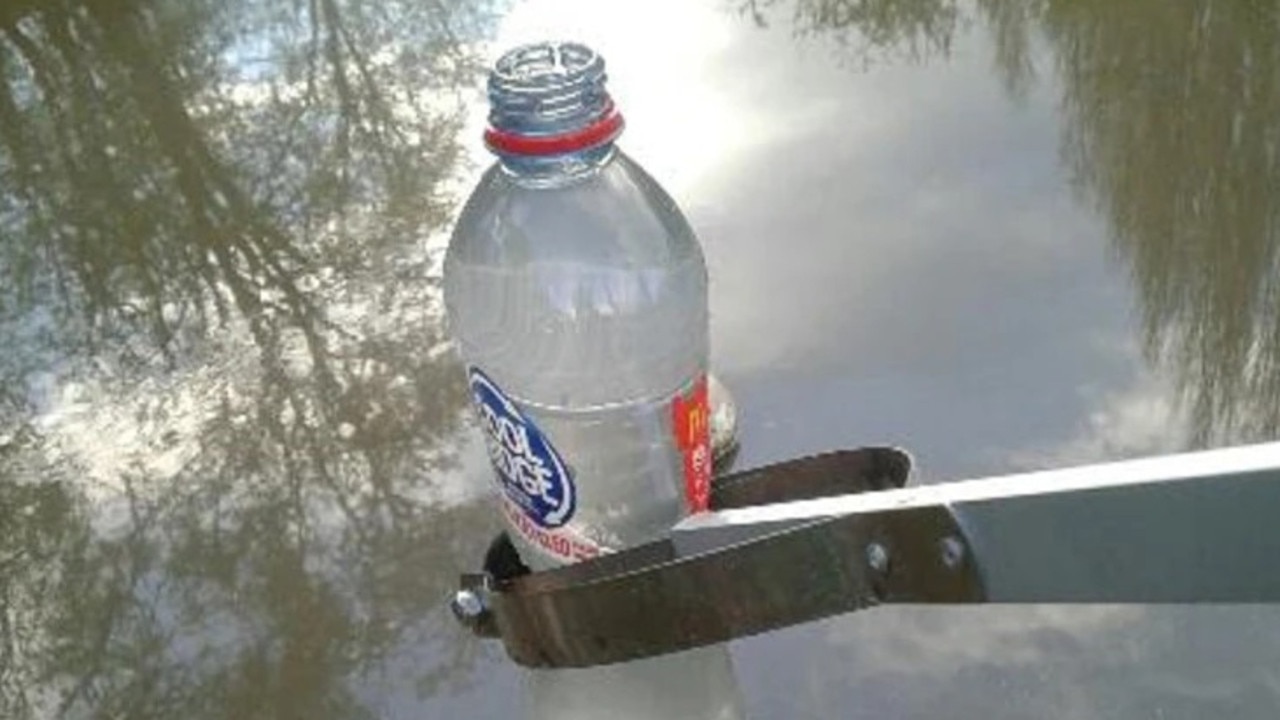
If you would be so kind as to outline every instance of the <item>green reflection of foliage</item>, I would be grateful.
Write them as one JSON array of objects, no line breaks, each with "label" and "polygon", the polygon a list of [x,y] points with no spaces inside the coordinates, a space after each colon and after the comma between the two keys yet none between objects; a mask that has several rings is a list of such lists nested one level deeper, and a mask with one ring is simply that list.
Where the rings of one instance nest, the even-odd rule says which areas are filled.
[{"label": "green reflection of foliage", "polygon": [[[475,69],[453,26],[476,22],[460,11],[428,3],[386,3],[372,10],[333,0],[314,0],[302,14],[289,2],[247,8],[238,3],[80,2],[61,0],[7,16],[0,31],[0,140],[4,149],[0,220],[10,231],[3,235],[4,306],[12,310],[53,307],[80,316],[98,333],[145,329],[167,350],[180,329],[203,335],[210,314],[223,321],[235,310],[255,324],[263,314],[287,313],[302,321],[312,312],[296,283],[305,271],[336,262],[368,261],[385,244],[440,223],[449,206],[438,187],[456,163],[458,108],[441,102],[442,90],[470,78]],[[361,231],[361,243],[353,243],[343,231]]]},{"label": "green reflection of foliage", "polygon": [[[963,18],[957,0],[792,0],[791,22],[795,32],[802,37],[829,36],[864,65],[885,54],[899,54],[914,60],[921,60],[933,54],[946,54],[950,50],[952,39]],[[782,0],[748,0],[740,6],[740,12],[749,16],[760,27],[768,26]]]},{"label": "green reflection of foliage", "polygon": [[[1193,420],[1197,443],[1274,437],[1280,429],[1280,268],[1277,189],[1280,185],[1280,98],[1275,86],[1280,64],[1280,10],[1265,2],[1166,3],[1155,0],[1116,3],[1103,0],[976,0],[964,6],[944,0],[792,0],[794,26],[801,35],[827,34],[863,50],[863,55],[948,53],[955,29],[974,17],[990,29],[996,67],[1012,97],[1022,98],[1036,78],[1033,48],[1039,43],[1051,53],[1061,80],[1065,125],[1063,152],[1080,192],[1100,209],[1110,226],[1113,246],[1134,277],[1150,361],[1173,366]],[[778,2],[752,2],[742,9],[762,24]]]},{"label": "green reflection of foliage", "polygon": [[25,718],[49,712],[48,692],[42,683],[47,679],[44,660],[57,651],[47,630],[56,618],[50,599],[58,596],[61,578],[57,570],[61,559],[83,548],[87,539],[82,510],[61,483],[31,484],[20,483],[14,470],[21,464],[25,471],[47,469],[27,465],[28,457],[20,461],[18,448],[11,444],[0,452],[0,553],[0,709],[6,717]]},{"label": "green reflection of foliage", "polygon": [[[158,0],[53,0],[0,6],[0,329],[9,343],[0,366],[0,717],[365,717],[375,715],[359,692],[362,679],[408,658],[423,693],[467,679],[474,652],[437,613],[459,563],[496,524],[484,507],[440,508],[433,499],[440,476],[457,464],[448,442],[456,433],[465,392],[442,339],[425,237],[442,229],[453,204],[446,187],[460,160],[461,91],[478,78],[472,47],[490,24],[489,6],[447,1],[359,3],[342,0],[255,3]],[[36,421],[51,399],[24,392],[40,372],[80,387],[79,425],[69,429]],[[88,444],[116,458],[111,478],[84,464],[75,446]]]},{"label": "green reflection of foliage", "polygon": [[1006,88],[1013,98],[1020,100],[1024,98],[1036,76],[1036,69],[1033,57],[1034,22],[1043,14],[1047,0],[1025,0],[1021,3],[1008,0],[976,0],[976,7],[990,28],[993,40],[995,66],[1003,77]]},{"label": "green reflection of foliage", "polygon": [[1215,2],[1194,4],[1150,2],[1122,3],[1080,0],[1048,3],[1041,19],[1062,71],[1069,130],[1063,146],[1081,187],[1109,219],[1117,252],[1129,266],[1137,291],[1151,357],[1173,362],[1201,439],[1273,436],[1280,427],[1280,262],[1276,191],[1280,184],[1280,93],[1276,92],[1280,63],[1280,14],[1272,4]]}]

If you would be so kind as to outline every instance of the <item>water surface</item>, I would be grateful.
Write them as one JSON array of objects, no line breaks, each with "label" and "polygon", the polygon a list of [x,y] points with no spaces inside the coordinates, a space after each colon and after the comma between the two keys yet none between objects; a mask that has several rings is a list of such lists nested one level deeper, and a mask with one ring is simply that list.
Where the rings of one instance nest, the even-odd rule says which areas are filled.
[{"label": "water surface", "polygon": [[[483,67],[501,48],[529,38],[576,37],[599,47],[610,63],[612,88],[630,123],[621,144],[676,195],[702,238],[711,268],[714,363],[739,400],[743,467],[826,449],[889,441],[911,449],[922,483],[1273,438],[1280,423],[1275,223],[1280,183],[1280,24],[1270,4],[1071,1],[805,0],[680,3],[416,3],[19,0],[0,9],[0,692],[3,718],[508,717],[522,710],[518,675],[495,646],[468,640],[442,607],[459,571],[470,569],[498,521],[480,497],[488,479],[463,407],[463,380],[439,319],[438,256],[460,199],[486,159],[478,142]],[[1280,616],[1268,608],[1065,608],[880,609],[736,643],[733,649],[753,717],[1270,717],[1279,702]]]}]

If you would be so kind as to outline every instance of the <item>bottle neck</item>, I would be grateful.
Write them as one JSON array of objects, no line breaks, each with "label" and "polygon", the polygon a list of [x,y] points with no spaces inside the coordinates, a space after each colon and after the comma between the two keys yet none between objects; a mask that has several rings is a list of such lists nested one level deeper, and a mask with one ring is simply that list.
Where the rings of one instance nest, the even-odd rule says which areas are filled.
[{"label": "bottle neck", "polygon": [[519,47],[500,58],[489,78],[490,116],[484,142],[498,157],[503,171],[523,184],[546,186],[575,182],[600,170],[615,156],[614,142],[625,124],[605,88],[604,60],[588,48],[576,43],[541,43]]},{"label": "bottle neck", "polygon": [[614,143],[610,142],[575,152],[548,156],[499,154],[499,162],[503,171],[519,184],[541,187],[557,186],[575,183],[593,175],[609,164],[618,155]]}]

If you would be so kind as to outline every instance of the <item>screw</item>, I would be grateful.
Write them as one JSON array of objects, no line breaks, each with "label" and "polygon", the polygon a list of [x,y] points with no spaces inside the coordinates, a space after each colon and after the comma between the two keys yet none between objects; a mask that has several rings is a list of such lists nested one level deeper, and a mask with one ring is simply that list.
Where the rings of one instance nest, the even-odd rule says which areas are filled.
[{"label": "screw", "polygon": [[939,542],[942,562],[948,569],[955,569],[962,563],[966,551],[964,543],[954,536],[946,536]]},{"label": "screw", "polygon": [[885,573],[889,566],[889,552],[883,544],[876,542],[871,542],[866,549],[866,559],[869,566],[875,571],[879,573]]},{"label": "screw", "polygon": [[450,604],[451,609],[457,620],[466,626],[471,626],[478,622],[487,609],[481,596],[471,589],[464,589],[456,592]]}]

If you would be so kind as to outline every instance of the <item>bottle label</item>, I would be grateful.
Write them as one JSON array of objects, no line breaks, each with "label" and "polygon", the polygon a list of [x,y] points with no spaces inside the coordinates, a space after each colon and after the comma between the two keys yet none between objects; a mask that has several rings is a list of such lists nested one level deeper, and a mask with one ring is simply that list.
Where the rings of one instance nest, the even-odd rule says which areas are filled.
[{"label": "bottle label", "polygon": [[501,510],[507,525],[529,545],[538,549],[560,563],[572,563],[594,558],[602,553],[602,549],[597,545],[583,538],[569,527],[546,529],[537,525],[520,506],[513,502],[509,496],[503,496],[500,501]]},{"label": "bottle label", "polygon": [[708,509],[712,476],[712,456],[710,446],[710,417],[707,380],[704,373],[688,389],[676,395],[672,402],[672,426],[675,434],[676,446],[682,457],[686,502],[690,513],[702,512]]},{"label": "bottle label", "polygon": [[548,439],[526,415],[480,370],[474,367],[469,369],[469,386],[485,436],[488,452],[505,497],[519,511],[513,514],[525,518],[524,523],[512,521],[513,512],[506,512],[510,524],[527,537],[541,530],[551,530],[565,525],[573,516],[575,508],[575,487],[565,464]]}]

